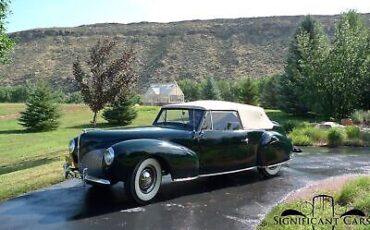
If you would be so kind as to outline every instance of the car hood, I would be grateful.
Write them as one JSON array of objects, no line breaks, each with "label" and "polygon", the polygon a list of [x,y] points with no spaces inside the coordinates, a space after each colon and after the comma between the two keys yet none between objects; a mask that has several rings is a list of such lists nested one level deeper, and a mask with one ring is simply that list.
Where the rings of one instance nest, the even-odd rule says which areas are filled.
[{"label": "car hood", "polygon": [[175,129],[151,126],[152,127],[139,127],[135,128],[115,129],[96,129],[87,131],[80,136],[80,141],[79,145],[80,149],[80,154],[84,155],[84,153],[94,150],[99,149],[105,149],[117,143],[128,140],[137,139],[145,139],[149,138],[158,139],[174,142],[180,144],[193,137],[193,132],[188,130]]}]

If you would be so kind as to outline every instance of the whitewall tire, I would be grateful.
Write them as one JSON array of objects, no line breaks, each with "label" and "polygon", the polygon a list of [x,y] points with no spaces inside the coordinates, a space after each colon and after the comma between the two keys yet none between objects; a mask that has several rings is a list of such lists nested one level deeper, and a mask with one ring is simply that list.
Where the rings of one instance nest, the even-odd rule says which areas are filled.
[{"label": "whitewall tire", "polygon": [[161,184],[162,178],[161,167],[159,163],[156,159],[152,158],[148,158],[137,164],[133,172],[129,176],[127,181],[125,185],[126,192],[130,194],[135,201],[142,204],[146,203],[153,199],[157,194],[159,190]]},{"label": "whitewall tire", "polygon": [[258,170],[260,173],[262,175],[267,178],[270,177],[276,176],[280,171],[282,166],[280,165],[275,165],[277,166],[272,166],[262,167],[258,168]]}]

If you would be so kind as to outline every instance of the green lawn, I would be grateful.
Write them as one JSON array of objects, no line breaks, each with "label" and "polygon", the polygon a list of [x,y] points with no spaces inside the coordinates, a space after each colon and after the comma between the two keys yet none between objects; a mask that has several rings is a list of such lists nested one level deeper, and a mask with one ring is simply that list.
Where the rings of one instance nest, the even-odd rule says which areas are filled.
[{"label": "green lawn", "polygon": [[[14,104],[4,103],[0,105],[0,200],[15,196],[25,192],[39,188],[62,180],[62,169],[63,159],[67,152],[67,148],[69,140],[79,134],[83,128],[87,128],[91,127],[90,121],[92,117],[92,113],[86,105],[62,105],[62,109],[63,115],[61,119],[61,125],[57,130],[49,132],[30,133],[25,132],[23,127],[19,125],[17,119],[20,111],[24,110],[24,104]],[[160,107],[141,106],[137,107],[138,115],[131,126],[150,125],[154,119]],[[107,127],[107,123],[99,116],[98,123],[98,127]],[[29,180],[31,175],[36,175],[33,180]]]}]

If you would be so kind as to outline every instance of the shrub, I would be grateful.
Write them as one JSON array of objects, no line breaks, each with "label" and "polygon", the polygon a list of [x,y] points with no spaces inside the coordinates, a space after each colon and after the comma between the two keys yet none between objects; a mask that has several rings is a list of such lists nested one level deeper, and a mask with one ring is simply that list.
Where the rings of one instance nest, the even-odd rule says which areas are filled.
[{"label": "shrub", "polygon": [[287,120],[282,123],[282,126],[287,133],[291,132],[294,128],[303,128],[311,126],[309,125],[311,124],[307,122],[303,122],[295,120]]},{"label": "shrub", "polygon": [[25,86],[14,86],[10,87],[0,87],[0,102],[24,102],[27,100],[28,94],[28,88]]},{"label": "shrub", "polygon": [[84,103],[83,102],[83,98],[80,92],[79,91],[77,92],[70,93],[69,96],[68,94],[65,100],[65,103],[74,104]]},{"label": "shrub", "polygon": [[21,117],[19,119],[20,124],[25,127],[29,131],[47,131],[56,129],[59,125],[58,119],[61,117],[59,109],[57,105],[54,101],[54,97],[52,93],[50,88],[45,84],[38,84],[30,95],[27,101],[26,106],[26,110],[21,113]]},{"label": "shrub", "polygon": [[293,144],[298,145],[311,145],[316,142],[326,143],[327,141],[327,131],[314,127],[310,126],[310,124],[306,122],[302,122],[304,123],[300,123],[297,127],[293,129],[289,136],[292,140]]},{"label": "shrub", "polygon": [[362,138],[366,146],[370,146],[370,132],[366,132],[362,133]]},{"label": "shrub", "polygon": [[362,123],[370,124],[370,111],[357,110],[351,114],[351,118],[354,123],[357,124],[364,124]]},{"label": "shrub", "polygon": [[290,135],[290,136],[292,140],[293,145],[304,146],[308,146],[313,144],[313,142],[310,137],[309,137],[305,135]]},{"label": "shrub", "polygon": [[294,128],[298,127],[299,122],[295,120],[288,120],[284,122],[283,121],[282,126],[287,133],[291,132]]},{"label": "shrub", "polygon": [[345,131],[348,138],[352,139],[356,138],[360,138],[360,129],[358,127],[354,126],[347,126],[346,128],[345,126]]},{"label": "shrub", "polygon": [[302,133],[307,136],[314,142],[327,142],[327,131],[319,128],[313,127],[306,127],[302,129]]},{"label": "shrub", "polygon": [[346,135],[344,130],[339,128],[330,128],[328,132],[328,145],[331,146],[337,146],[343,144],[344,140],[346,139]]},{"label": "shrub", "polygon": [[119,100],[115,102],[112,105],[103,111],[103,118],[109,122],[110,124],[123,126],[131,124],[132,120],[136,118],[137,114],[137,112],[132,106],[132,105],[131,101],[125,100]]}]

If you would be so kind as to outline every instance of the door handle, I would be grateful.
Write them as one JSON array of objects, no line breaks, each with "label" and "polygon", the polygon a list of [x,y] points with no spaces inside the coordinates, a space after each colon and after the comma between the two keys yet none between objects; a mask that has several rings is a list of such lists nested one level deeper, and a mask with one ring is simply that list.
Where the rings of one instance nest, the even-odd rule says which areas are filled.
[{"label": "door handle", "polygon": [[244,138],[246,139],[242,139],[242,142],[249,143],[249,138]]}]

